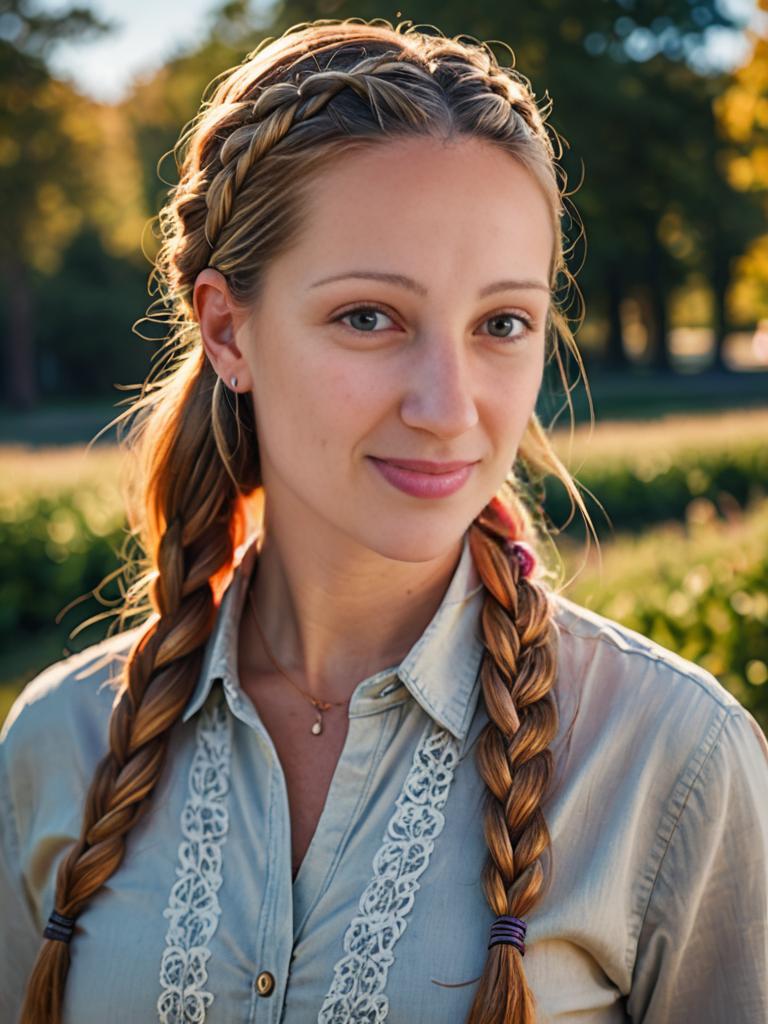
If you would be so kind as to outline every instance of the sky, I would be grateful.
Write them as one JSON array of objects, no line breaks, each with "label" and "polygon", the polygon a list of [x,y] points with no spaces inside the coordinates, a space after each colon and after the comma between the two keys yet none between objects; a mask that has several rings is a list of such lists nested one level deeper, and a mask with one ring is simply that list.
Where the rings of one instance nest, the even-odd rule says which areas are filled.
[{"label": "sky", "polygon": [[[56,76],[73,80],[80,90],[104,102],[115,102],[125,94],[133,78],[159,67],[173,53],[183,50],[203,37],[211,12],[220,4],[215,0],[73,0],[69,3],[52,0],[37,0],[37,10],[56,11],[66,10],[74,6],[87,7],[102,19],[112,22],[115,26],[112,31],[81,40],[61,43],[49,55],[50,64]],[[270,5],[262,0],[251,5],[254,12]]]},{"label": "sky", "polygon": [[[60,44],[50,54],[50,62],[56,75],[72,80],[79,90],[104,102],[116,102],[126,93],[133,78],[157,68],[170,56],[198,40],[204,35],[211,11],[219,5],[216,0],[86,0],[78,0],[77,6],[87,6],[102,18],[115,24],[114,30],[107,34]],[[722,68],[743,62],[748,52],[744,33],[713,32],[706,50],[706,60]],[[720,0],[721,4],[739,16],[755,10],[754,0]],[[57,0],[37,0],[36,9],[52,11],[65,10],[75,5]],[[410,17],[407,6],[399,18],[394,5],[389,19],[394,22]],[[269,9],[270,0],[257,0],[252,6],[254,11]],[[767,17],[760,24],[766,28]]]}]

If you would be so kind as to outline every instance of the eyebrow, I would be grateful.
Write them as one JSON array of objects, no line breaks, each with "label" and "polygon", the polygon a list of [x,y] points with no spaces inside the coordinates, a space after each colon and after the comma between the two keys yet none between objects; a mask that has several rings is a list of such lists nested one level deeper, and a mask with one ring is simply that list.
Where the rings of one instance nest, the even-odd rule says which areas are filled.
[{"label": "eyebrow", "polygon": [[[314,288],[335,281],[348,278],[358,278],[371,279],[402,286],[422,296],[428,295],[426,287],[412,278],[402,274],[362,270],[342,273],[326,277],[314,282],[310,287]],[[551,294],[551,289],[543,282],[531,279],[509,279],[495,282],[480,289],[477,298],[482,298],[497,291],[521,289],[536,289]]]}]

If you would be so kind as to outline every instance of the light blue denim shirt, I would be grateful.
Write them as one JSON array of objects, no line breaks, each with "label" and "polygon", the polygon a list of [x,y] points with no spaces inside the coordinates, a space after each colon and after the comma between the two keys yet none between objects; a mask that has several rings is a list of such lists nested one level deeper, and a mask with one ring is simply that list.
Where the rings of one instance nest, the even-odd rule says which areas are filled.
[{"label": "light blue denim shirt", "polygon": [[[256,545],[247,549],[219,610],[196,689],[171,737],[166,766],[148,812],[129,833],[124,860],[77,919],[64,1002],[64,1024],[182,1024],[323,1024],[462,1024],[485,961],[492,915],[479,882],[487,854],[482,825],[483,783],[476,769],[474,744],[487,719],[477,675],[483,650],[477,621],[484,594],[465,536],[463,551],[438,611],[403,661],[358,683],[350,700],[349,729],[319,823],[294,882],[291,876],[290,820],[285,778],[270,736],[237,679],[237,632]],[[559,654],[556,688],[561,727],[554,743],[555,785],[542,807],[553,843],[546,864],[551,882],[529,916],[524,967],[543,1023],[764,1024],[768,1019],[768,742],[752,716],[705,670],[628,629],[559,596],[556,600]],[[57,866],[79,832],[86,789],[105,750],[116,675],[136,633],[130,630],[50,667],[26,687],[0,732],[0,937],[0,1022],[16,1021],[23,989],[52,907]]]}]

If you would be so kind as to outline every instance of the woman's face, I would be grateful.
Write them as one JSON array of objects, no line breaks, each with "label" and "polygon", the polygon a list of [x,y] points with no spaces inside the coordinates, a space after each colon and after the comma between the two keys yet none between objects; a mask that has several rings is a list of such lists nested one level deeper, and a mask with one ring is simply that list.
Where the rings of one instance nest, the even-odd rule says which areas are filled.
[{"label": "woman's face", "polygon": [[[527,171],[508,155],[483,140],[464,139],[448,144],[429,139],[402,139],[338,160],[312,183],[308,216],[299,243],[269,266],[253,317],[236,325],[234,338],[242,356],[235,373],[254,398],[268,522],[279,521],[292,537],[299,530],[321,531],[329,544],[340,538],[394,559],[421,561],[438,556],[457,540],[500,487],[513,463],[542,380],[553,234],[546,200]],[[374,460],[466,460],[474,463],[461,487],[441,496],[417,496],[400,489],[378,469]]]}]

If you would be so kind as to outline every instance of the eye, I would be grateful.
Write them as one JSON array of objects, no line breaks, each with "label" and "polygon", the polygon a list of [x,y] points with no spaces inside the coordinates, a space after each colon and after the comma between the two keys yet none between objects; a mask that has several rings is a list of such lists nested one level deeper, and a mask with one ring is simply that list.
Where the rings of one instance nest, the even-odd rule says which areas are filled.
[{"label": "eye", "polygon": [[374,305],[360,306],[349,309],[333,319],[333,322],[343,322],[348,317],[363,315],[358,322],[364,325],[360,328],[350,324],[353,330],[359,330],[360,333],[379,333],[371,329],[370,325],[377,315],[384,316],[391,320],[388,314],[380,307]]},{"label": "eye", "polygon": [[491,336],[516,342],[521,340],[533,329],[533,321],[528,315],[519,312],[505,311],[501,311],[490,316],[483,322],[497,325],[507,323],[517,320],[523,324],[523,329],[514,334],[491,334]]}]

